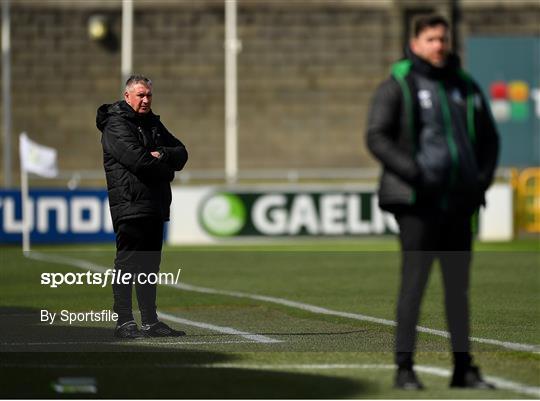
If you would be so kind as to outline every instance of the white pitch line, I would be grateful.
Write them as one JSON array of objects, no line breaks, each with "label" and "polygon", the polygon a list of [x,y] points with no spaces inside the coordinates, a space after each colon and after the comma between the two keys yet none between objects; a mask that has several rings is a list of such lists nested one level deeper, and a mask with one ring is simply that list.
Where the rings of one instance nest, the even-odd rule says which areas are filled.
[{"label": "white pitch line", "polygon": [[[333,310],[326,308],[300,302],[288,300],[283,298],[253,294],[236,291],[232,291],[209,288],[180,283],[181,284],[169,284],[169,286],[187,291],[229,296],[256,300],[283,305],[294,308],[303,310],[317,314],[337,316],[356,320],[365,321],[390,326],[397,326],[396,322],[392,320],[384,319],[361,314]],[[540,351],[540,346],[536,345],[511,342],[485,338],[475,337],[470,337],[470,340],[475,342],[499,346],[505,348],[520,351],[532,352],[536,353]],[[449,332],[421,326],[417,326],[417,331],[426,333],[446,338],[450,337]]]},{"label": "white pitch line", "polygon": [[[355,320],[364,321],[390,326],[396,326],[396,322],[392,320],[379,318],[361,314],[348,312],[339,311],[304,303],[277,297],[254,294],[236,291],[223,290],[181,283],[179,284],[164,284],[170,287],[176,288],[181,290],[194,292],[228,296],[255,300],[282,305],[306,311],[317,314],[343,317]],[[470,337],[470,341],[486,344],[493,345],[512,350],[536,353],[540,352],[540,345],[519,343],[479,337]],[[64,257],[58,258],[53,256],[50,260],[55,260],[61,263],[67,263],[80,268],[89,270],[102,272],[108,268],[82,260]],[[434,329],[417,325],[417,331],[426,333],[446,338],[450,336],[448,331]],[[32,257],[32,254],[40,254],[33,251],[26,256]],[[40,260],[38,256],[36,259]]]},{"label": "white pitch line", "polygon": [[220,326],[202,322],[198,322],[192,321],[161,312],[158,312],[158,316],[164,319],[172,321],[178,323],[206,329],[223,333],[228,334],[240,336],[258,343],[279,343],[284,341],[271,338],[263,335],[253,334],[235,329],[230,327]]},{"label": "white pitch line", "polygon": [[[485,376],[485,380],[494,384],[498,388],[520,393],[523,394],[540,398],[540,387],[530,386],[515,382],[505,379],[493,376]],[[419,372],[421,372],[442,377],[450,377],[451,373],[449,370],[436,367],[420,365],[414,368]]]},{"label": "white pitch line", "polygon": [[[279,343],[284,341],[264,336],[238,330],[231,327],[221,326],[181,318],[165,313],[158,311],[158,315],[167,320],[172,321],[186,325],[201,328],[226,334],[230,334],[239,336],[257,343]],[[102,272],[108,269],[102,266],[92,265],[90,262],[82,260],[51,255],[42,254],[38,252],[27,252],[25,256],[36,260],[66,264],[67,264],[87,270]]]},{"label": "white pitch line", "polygon": [[219,341],[173,341],[161,342],[143,341],[135,339],[132,341],[113,341],[109,342],[99,341],[76,341],[54,342],[12,342],[14,343],[6,342],[0,343],[0,347],[5,346],[20,346],[63,345],[130,345],[134,344],[139,345],[165,346],[172,345],[195,345],[218,344],[232,344],[253,343],[253,341],[243,340]]},{"label": "white pitch line", "polygon": [[[207,368],[216,369],[244,369],[267,370],[319,370],[342,369],[357,369],[372,370],[376,369],[383,370],[395,370],[396,366],[392,364],[255,364],[216,363],[212,364],[179,364],[170,366],[166,364],[155,364],[159,367]],[[494,384],[497,388],[540,398],[540,387],[531,386],[512,381],[494,376],[485,376],[485,380]],[[451,376],[452,372],[447,369],[432,366],[420,365],[415,365],[415,371],[435,376],[446,378]]]},{"label": "white pitch line", "polygon": [[[359,370],[395,370],[397,366],[390,364],[281,364],[263,364],[241,363],[187,364],[163,363],[149,364],[149,367],[180,369],[241,369],[285,371],[292,370],[340,370],[344,369]],[[505,390],[530,396],[540,398],[540,387],[531,386],[501,378],[494,376],[485,376],[486,381],[493,383],[500,390]],[[101,368],[101,365],[68,364],[42,364],[0,363],[0,366],[7,367],[53,368]],[[418,372],[434,376],[446,378],[451,377],[451,371],[447,369],[432,366],[418,365],[414,368]]]}]

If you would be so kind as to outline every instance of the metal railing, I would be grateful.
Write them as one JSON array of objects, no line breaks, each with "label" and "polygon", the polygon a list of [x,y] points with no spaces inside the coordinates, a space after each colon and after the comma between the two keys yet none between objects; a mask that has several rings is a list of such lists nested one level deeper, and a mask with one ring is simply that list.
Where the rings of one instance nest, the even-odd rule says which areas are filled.
[{"label": "metal railing", "polygon": [[[274,182],[287,183],[318,182],[377,182],[380,172],[380,168],[328,168],[324,169],[261,169],[239,170],[238,175],[238,183],[270,183]],[[105,176],[103,170],[62,170],[55,179],[44,179],[31,174],[33,182],[41,181],[53,186],[66,186],[70,189],[75,189],[81,186],[96,185],[105,186]],[[224,169],[204,169],[196,170],[190,169],[176,174],[176,178],[173,183],[184,184],[208,184],[212,183],[225,184],[227,178]],[[501,168],[497,170],[496,177],[497,181],[513,181],[513,168]]]}]

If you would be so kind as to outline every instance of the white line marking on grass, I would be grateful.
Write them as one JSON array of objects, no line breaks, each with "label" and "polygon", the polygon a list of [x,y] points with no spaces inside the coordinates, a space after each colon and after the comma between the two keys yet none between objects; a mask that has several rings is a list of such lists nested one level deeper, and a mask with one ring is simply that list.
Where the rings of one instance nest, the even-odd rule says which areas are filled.
[{"label": "white line marking on grass", "polygon": [[[396,326],[396,322],[392,320],[384,319],[361,314],[333,310],[326,308],[277,297],[246,293],[242,292],[216,289],[182,283],[178,284],[166,284],[167,286],[187,291],[227,296],[257,300],[270,303],[278,304],[306,311],[317,314],[336,316],[375,323],[390,326]],[[519,351],[538,353],[540,349],[539,345],[519,343],[486,338],[474,337],[470,337],[470,340],[475,342],[498,346],[508,349]],[[103,271],[107,268],[82,260],[63,257],[57,261],[60,263],[67,263],[84,269],[96,271]],[[421,326],[417,326],[417,331],[447,338],[449,338],[449,332]],[[40,254],[33,251],[27,256],[32,257],[31,254]],[[36,259],[40,260],[38,256]]]},{"label": "white line marking on grass", "polygon": [[254,341],[242,340],[218,341],[169,341],[165,342],[145,341],[134,339],[135,340],[121,341],[113,341],[109,342],[101,341],[76,341],[54,342],[12,342],[14,343],[6,342],[0,343],[0,346],[29,346],[52,345],[126,345],[134,345],[132,344],[141,345],[163,346],[172,345],[195,345],[218,344],[239,344],[248,343],[253,344]]},{"label": "white line marking on grass", "polygon": [[[216,363],[214,364],[205,364],[199,365],[195,364],[179,365],[176,367],[203,368],[242,369],[273,370],[323,370],[338,369],[395,370],[397,366],[390,364],[254,364]],[[540,387],[530,386],[493,376],[485,376],[486,380],[494,384],[497,388],[540,398]],[[451,376],[452,372],[447,369],[437,367],[422,365],[417,365],[414,369],[418,372],[440,377],[446,378]],[[168,367],[168,364],[157,364],[158,367]]]},{"label": "white line marking on grass", "polygon": [[206,329],[232,335],[237,335],[242,337],[253,341],[259,343],[277,343],[284,342],[281,340],[273,339],[269,337],[263,335],[253,334],[246,332],[240,331],[233,328],[221,326],[200,322],[196,322],[177,317],[173,315],[167,314],[162,312],[158,312],[158,316],[164,319],[172,321],[178,323],[192,326]]},{"label": "white line marking on grass", "polygon": [[[489,382],[493,383],[497,388],[507,390],[540,398],[540,387],[536,387],[522,384],[501,378],[493,376],[485,376],[485,379]],[[441,368],[436,367],[419,365],[414,368],[419,372],[420,372],[437,376],[442,377],[450,377],[451,373],[449,370]]]},{"label": "white line marking on grass", "polygon": [[[188,291],[212,294],[221,295],[226,295],[239,298],[245,298],[278,304],[307,311],[317,314],[337,316],[380,324],[390,326],[396,326],[396,322],[392,320],[384,319],[361,314],[333,310],[322,307],[276,297],[245,293],[243,292],[223,290],[196,286],[183,283],[178,284],[170,284],[169,286]],[[475,337],[470,337],[470,341],[498,346],[514,350],[530,352],[540,352],[540,346],[536,345],[511,342]],[[417,326],[417,331],[448,338],[450,337],[449,332],[421,326]]]},{"label": "white line marking on grass", "polygon": [[[390,364],[263,364],[241,363],[187,364],[163,363],[148,363],[144,366],[161,368],[182,369],[241,369],[264,370],[330,370],[334,369],[369,370],[394,370],[397,366]],[[485,376],[486,380],[492,383],[500,390],[505,390],[530,396],[540,398],[540,387],[531,386],[493,376]],[[29,364],[19,363],[0,363],[1,367],[56,368],[72,369],[89,368],[102,368],[102,365],[73,364],[53,364],[49,363],[45,364],[33,363]],[[451,371],[447,369],[432,366],[418,365],[414,367],[417,372],[445,378],[451,377]],[[114,368],[117,365],[107,365]]]},{"label": "white line marking on grass", "polygon": [[[267,336],[254,334],[238,330],[231,327],[219,326],[207,323],[194,321],[177,317],[169,314],[158,311],[158,315],[164,319],[191,326],[201,328],[226,334],[236,335],[247,339],[257,343],[277,343],[284,342],[281,340],[273,339]],[[27,252],[25,256],[36,260],[66,264],[86,270],[104,272],[107,268],[93,264],[87,261],[59,256],[42,254],[38,252]]]}]

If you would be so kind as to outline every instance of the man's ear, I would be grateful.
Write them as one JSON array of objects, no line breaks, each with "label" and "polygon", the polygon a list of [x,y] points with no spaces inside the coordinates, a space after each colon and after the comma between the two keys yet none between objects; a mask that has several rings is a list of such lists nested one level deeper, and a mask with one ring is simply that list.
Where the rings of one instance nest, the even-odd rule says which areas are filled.
[{"label": "man's ear", "polygon": [[124,99],[127,103],[128,99],[128,92],[126,92],[128,91],[124,92]]}]

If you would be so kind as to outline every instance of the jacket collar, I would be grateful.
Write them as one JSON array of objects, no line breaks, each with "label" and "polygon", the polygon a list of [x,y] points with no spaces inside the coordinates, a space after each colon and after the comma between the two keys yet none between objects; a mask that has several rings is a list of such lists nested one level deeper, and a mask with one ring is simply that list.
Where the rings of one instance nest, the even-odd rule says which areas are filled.
[{"label": "jacket collar", "polygon": [[446,63],[443,67],[436,67],[413,53],[413,52],[408,45],[405,50],[405,57],[412,61],[412,68],[415,72],[432,79],[440,80],[452,77],[456,74],[460,67],[460,61],[458,56],[452,53],[448,55]]},{"label": "jacket collar", "polygon": [[151,110],[146,114],[140,114],[135,112],[132,108],[125,100],[121,100],[112,105],[110,112],[120,114],[124,117],[129,119],[138,121],[143,122],[151,121],[159,118],[159,116],[154,114]]}]

